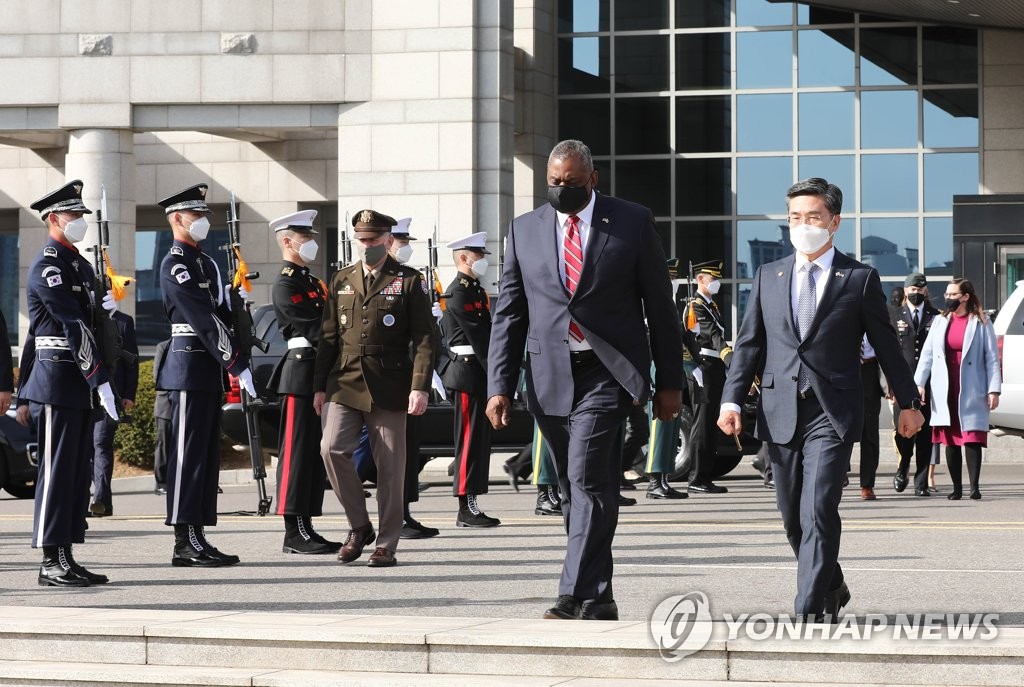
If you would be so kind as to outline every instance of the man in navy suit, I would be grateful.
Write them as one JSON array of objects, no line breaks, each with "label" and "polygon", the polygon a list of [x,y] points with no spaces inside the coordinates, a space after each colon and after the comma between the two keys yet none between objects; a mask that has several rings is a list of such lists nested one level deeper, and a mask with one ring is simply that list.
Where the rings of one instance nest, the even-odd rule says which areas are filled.
[{"label": "man in navy suit", "polygon": [[760,267],[754,277],[746,313],[735,343],[735,351],[723,393],[719,427],[727,434],[738,434],[742,427],[740,407],[762,362],[761,393],[755,435],[767,443],[776,489],[777,502],[789,541],[798,559],[796,614],[810,620],[835,619],[851,597],[838,561],[841,527],[838,506],[853,444],[859,439],[864,417],[860,372],[861,342],[865,332],[900,408],[899,429],[904,436],[912,436],[924,425],[918,394],[892,328],[877,271],[837,251],[832,244],[841,222],[842,191],[822,178],[811,178],[794,184],[787,192],[788,220],[795,254]]},{"label": "man in navy suit", "polygon": [[489,350],[487,415],[495,429],[507,426],[525,349],[528,405],[551,448],[562,497],[562,512],[569,539],[556,604],[544,614],[544,618],[614,620],[619,617],[612,593],[612,543],[618,515],[622,424],[631,409],[651,398],[651,361],[655,366],[653,414],[663,421],[677,416],[681,405],[682,351],[680,327],[663,251],[649,208],[595,193],[598,178],[588,146],[570,139],[556,145],[548,158],[548,204],[514,219],[508,229],[500,293],[495,307]]}]

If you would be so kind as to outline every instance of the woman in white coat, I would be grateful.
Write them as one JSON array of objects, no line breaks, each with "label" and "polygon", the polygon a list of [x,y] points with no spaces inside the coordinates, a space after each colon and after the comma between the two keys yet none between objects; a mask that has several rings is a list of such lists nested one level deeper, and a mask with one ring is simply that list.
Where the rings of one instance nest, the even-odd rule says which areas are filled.
[{"label": "woman in white coat", "polygon": [[[947,285],[945,292],[946,309],[935,318],[921,353],[915,377],[922,398],[930,402],[933,443],[944,445],[953,491],[947,498],[957,500],[962,499],[962,460],[966,458],[970,484],[970,499],[980,499],[979,480],[983,447],[986,445],[990,411],[998,406],[1001,378],[994,328],[985,316],[972,283],[963,279],[956,279]],[[926,384],[931,392],[925,395]]]}]

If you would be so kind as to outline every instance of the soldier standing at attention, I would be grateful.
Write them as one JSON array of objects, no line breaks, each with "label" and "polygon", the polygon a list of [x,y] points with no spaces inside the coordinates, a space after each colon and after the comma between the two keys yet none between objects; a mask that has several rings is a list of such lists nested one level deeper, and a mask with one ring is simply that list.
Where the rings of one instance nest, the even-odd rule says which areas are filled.
[{"label": "soldier standing at attention", "polygon": [[447,290],[447,306],[441,323],[447,337],[446,359],[441,360],[441,376],[454,408],[454,439],[455,461],[453,480],[453,495],[459,498],[459,508],[455,526],[484,528],[500,526],[500,520],[487,516],[478,505],[477,496],[487,493],[492,429],[485,415],[487,396],[487,374],[486,370],[491,324],[488,294],[480,282],[488,267],[485,232],[478,232],[448,243],[447,248],[451,249],[458,273]]},{"label": "soldier standing at attention", "polygon": [[167,517],[164,524],[175,527],[175,543],[171,563],[175,566],[217,567],[237,564],[240,557],[222,553],[205,539],[204,526],[216,525],[223,385],[223,370],[238,377],[239,383],[252,397],[256,396],[249,364],[249,351],[240,350],[225,323],[230,318],[228,290],[213,259],[203,252],[199,244],[208,234],[210,226],[206,201],[207,184],[197,184],[160,201],[173,233],[173,244],[160,265],[160,282],[164,307],[171,325],[172,338],[157,377],[157,389],[169,391],[174,441],[166,474]]},{"label": "soldier standing at attention", "polygon": [[[314,371],[314,409],[324,418],[321,452],[330,482],[346,513],[350,531],[337,559],[346,564],[359,559],[365,547],[377,540],[377,547],[367,562],[370,567],[390,567],[397,563],[395,555],[403,524],[403,484],[405,476],[407,416],[425,413],[430,385],[434,340],[427,284],[417,270],[402,265],[388,255],[395,219],[371,210],[362,210],[353,217],[354,238],[361,260],[338,271],[331,280]],[[367,427],[378,474],[377,487],[380,539],[369,520],[363,489],[352,459],[363,423]],[[410,358],[410,344],[416,353]]]},{"label": "soldier standing at attention", "polygon": [[[21,369],[19,405],[28,402],[27,411],[20,411],[19,420],[26,424],[30,413],[36,425],[40,461],[36,484],[32,547],[44,549],[38,580],[40,586],[81,587],[108,582],[107,576],[88,571],[73,559],[72,544],[84,542],[93,444],[94,410],[100,405],[110,418],[117,421],[116,403],[108,372],[97,354],[97,346],[92,327],[100,302],[91,265],[74,245],[84,239],[88,227],[83,215],[92,213],[81,201],[82,182],[76,179],[30,205],[38,213],[48,229],[47,243],[29,268],[26,292],[30,324]],[[117,309],[111,292],[102,297],[102,308],[112,312]]]},{"label": "soldier standing at attention", "polygon": [[269,224],[281,249],[284,263],[273,285],[272,298],[278,327],[287,343],[288,350],[276,367],[268,384],[268,390],[282,396],[277,484],[277,514],[284,516],[285,536],[282,549],[284,553],[315,554],[336,553],[341,547],[341,543],[328,541],[314,530],[311,518],[321,516],[327,474],[319,452],[321,425],[312,405],[314,368],[327,289],[310,271],[309,265],[315,262],[319,248],[313,236],[319,233],[312,227],[317,211],[304,210],[275,219]]},{"label": "soldier standing at attention", "polygon": [[693,309],[699,326],[696,336],[700,357],[696,360],[703,379],[701,400],[694,404],[694,417],[690,435],[692,465],[688,483],[688,492],[713,493],[727,493],[727,488],[713,483],[711,477],[716,457],[715,436],[719,431],[715,415],[719,407],[732,350],[725,338],[725,326],[723,316],[713,298],[719,291],[723,264],[722,260],[712,260],[693,265],[698,292],[690,301],[689,307]]}]

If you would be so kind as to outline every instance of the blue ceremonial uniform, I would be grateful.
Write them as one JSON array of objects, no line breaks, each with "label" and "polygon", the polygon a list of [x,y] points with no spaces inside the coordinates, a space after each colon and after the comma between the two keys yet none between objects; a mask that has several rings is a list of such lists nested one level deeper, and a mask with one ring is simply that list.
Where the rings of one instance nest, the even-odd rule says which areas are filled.
[{"label": "blue ceremonial uniform", "polygon": [[93,427],[94,390],[108,381],[108,373],[97,355],[96,344],[91,328],[97,298],[93,295],[94,275],[92,267],[76,248],[51,237],[29,268],[27,288],[28,313],[30,321],[26,349],[35,351],[19,390],[19,401],[27,401],[37,429],[40,461],[35,500],[35,513],[32,544],[34,548],[66,545],[84,542],[85,517],[90,479],[91,435]]},{"label": "blue ceremonial uniform", "polygon": [[157,377],[157,389],[169,391],[174,441],[167,469],[167,525],[216,525],[217,482],[220,462],[220,425],[224,370],[236,376],[248,367],[249,353],[238,348],[226,323],[230,315],[226,302],[226,287],[221,281],[219,271],[212,258],[190,243],[175,240],[160,266],[160,282],[165,310],[171,324],[172,338]]}]

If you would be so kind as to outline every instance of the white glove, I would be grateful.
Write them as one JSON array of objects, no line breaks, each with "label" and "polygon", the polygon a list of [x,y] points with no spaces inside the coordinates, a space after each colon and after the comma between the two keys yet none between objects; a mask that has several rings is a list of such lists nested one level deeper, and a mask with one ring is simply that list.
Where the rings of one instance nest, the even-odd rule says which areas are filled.
[{"label": "white glove", "polygon": [[435,369],[432,374],[432,387],[439,395],[442,400],[447,400],[447,398],[443,383],[439,375]]},{"label": "white glove", "polygon": [[699,367],[695,367],[692,372],[692,375],[698,386],[702,388],[704,387],[704,383],[702,371]]},{"label": "white glove", "polygon": [[238,289],[238,292],[240,296],[242,301],[247,301],[249,298],[249,293],[245,288],[240,286]]},{"label": "white glove", "polygon": [[104,310],[108,311],[111,315],[119,309],[113,294],[112,290],[108,290],[102,300],[102,306]]},{"label": "white glove", "polygon": [[249,395],[253,399],[257,398],[256,392],[251,370],[246,367],[238,376],[239,384]]},{"label": "white glove", "polygon": [[114,394],[112,388],[108,381],[97,388],[100,404],[113,421],[119,420]]},{"label": "white glove", "polygon": [[434,302],[431,308],[431,313],[439,323],[443,317],[443,313],[439,302]]}]

